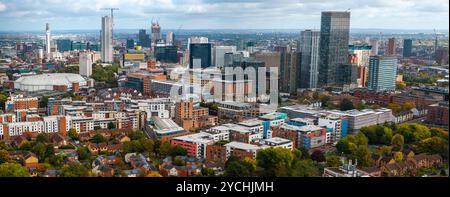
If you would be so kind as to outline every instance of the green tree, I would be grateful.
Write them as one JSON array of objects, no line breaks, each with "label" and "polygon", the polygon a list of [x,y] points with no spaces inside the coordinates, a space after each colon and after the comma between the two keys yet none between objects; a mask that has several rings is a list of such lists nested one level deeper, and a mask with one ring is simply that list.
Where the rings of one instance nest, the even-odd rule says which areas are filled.
[{"label": "green tree", "polygon": [[215,175],[215,173],[213,169],[207,168],[202,168],[201,172],[202,176],[209,177],[214,177]]},{"label": "green tree", "polygon": [[353,102],[348,99],[347,100],[346,98],[342,100],[339,107],[341,111],[345,111],[354,109],[354,107]]},{"label": "green tree", "polygon": [[291,173],[291,176],[296,177],[314,177],[319,176],[319,172],[318,168],[314,165],[314,162],[310,159],[303,159],[305,160],[300,160],[295,162],[293,165],[293,169]]},{"label": "green tree", "polygon": [[443,158],[448,159],[449,153],[449,146],[448,141],[438,137],[432,137],[430,138],[424,139],[419,142],[416,146],[416,148],[415,148],[417,153],[436,154],[440,154]]},{"label": "green tree", "polygon": [[311,155],[311,159],[314,161],[319,162],[325,162],[326,160],[325,156],[323,152],[324,151],[318,150],[314,150]]},{"label": "green tree", "polygon": [[401,108],[402,109],[400,105],[395,103],[389,103],[387,107],[387,108],[392,110],[394,113],[398,113],[401,112]]},{"label": "green tree", "polygon": [[92,142],[95,143],[100,143],[107,142],[107,140],[104,136],[100,134],[97,134],[92,137]]},{"label": "green tree", "polygon": [[256,170],[255,166],[251,163],[244,160],[238,159],[239,158],[230,157],[226,163],[226,165],[224,175],[227,177],[249,177],[253,176],[254,171]]},{"label": "green tree", "polygon": [[29,177],[30,175],[27,169],[21,165],[16,163],[4,163],[0,164],[0,177]]},{"label": "green tree", "polygon": [[331,155],[333,156],[330,156],[326,157],[326,166],[329,167],[339,167],[341,164],[341,160],[339,156]]},{"label": "green tree", "polygon": [[75,163],[71,163],[64,165],[61,169],[61,177],[86,177],[90,176],[90,172],[88,168],[81,164]]},{"label": "green tree", "polygon": [[76,130],[77,129],[72,128],[70,130],[69,128],[68,135],[72,140],[78,140],[78,134]]},{"label": "green tree", "polygon": [[371,153],[369,149],[365,146],[359,145],[355,153],[355,155],[358,160],[358,165],[361,166],[370,166],[371,164]]},{"label": "green tree", "polygon": [[257,165],[263,168],[264,168],[264,173],[268,176],[288,176],[289,174],[289,170],[291,169],[291,165],[294,159],[294,157],[290,150],[283,148],[268,148],[258,152],[256,157]]},{"label": "green tree", "polygon": [[7,110],[3,107],[5,107],[5,104],[7,100],[8,96],[2,93],[0,93],[0,105],[1,109],[4,109]]},{"label": "green tree", "polygon": [[168,155],[171,149],[171,144],[169,142],[165,141],[166,142],[162,142],[159,148],[159,150],[160,156],[165,157]]},{"label": "green tree", "polygon": [[36,142],[44,143],[48,143],[49,141],[49,139],[47,135],[42,133],[38,134],[36,138]]},{"label": "green tree", "polygon": [[169,155],[173,157],[178,156],[183,156],[187,155],[187,150],[184,148],[178,145],[174,146],[173,146],[169,152]]},{"label": "green tree", "polygon": [[77,153],[79,157],[79,160],[86,160],[90,158],[91,156],[89,149],[86,147],[81,147],[77,149]]},{"label": "green tree", "polygon": [[46,145],[42,143],[38,143],[34,146],[33,147],[31,151],[36,154],[38,158],[40,161],[44,161],[46,157],[46,153],[47,149]]},{"label": "green tree", "polygon": [[109,130],[110,129],[115,129],[116,128],[116,124],[112,122],[109,122],[107,126]]},{"label": "green tree", "polygon": [[42,97],[39,102],[39,106],[42,108],[44,108],[48,106],[48,102],[49,98],[48,96],[42,96]]},{"label": "green tree", "polygon": [[404,138],[403,136],[399,134],[395,134],[392,138],[391,145],[397,147],[403,147],[404,143]]},{"label": "green tree", "polygon": [[9,153],[7,152],[9,151],[4,150],[0,150],[0,164],[5,163],[11,162],[11,158]]},{"label": "green tree", "polygon": [[132,140],[139,140],[145,138],[145,134],[141,131],[135,131],[128,133],[128,137]]}]

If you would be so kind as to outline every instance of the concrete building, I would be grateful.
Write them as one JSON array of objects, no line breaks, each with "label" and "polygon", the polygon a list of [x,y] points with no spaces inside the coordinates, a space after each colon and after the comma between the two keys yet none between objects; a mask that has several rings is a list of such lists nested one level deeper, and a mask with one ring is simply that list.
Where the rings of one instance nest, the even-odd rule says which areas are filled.
[{"label": "concrete building", "polygon": [[52,41],[51,34],[50,26],[47,22],[46,27],[45,44],[45,48],[46,58],[50,58],[51,50],[51,39]]},{"label": "concrete building", "polygon": [[388,56],[395,56],[396,54],[396,40],[393,36],[393,38],[389,38],[388,40],[386,53],[384,53]]},{"label": "concrete building", "polygon": [[79,60],[79,74],[83,76],[90,77],[92,74],[92,66],[94,58],[94,54],[90,53],[91,52],[88,52],[84,53],[80,53]]},{"label": "concrete building", "polygon": [[214,46],[214,51],[213,62],[216,67],[223,67],[225,66],[224,62],[225,54],[228,53],[236,53],[236,46]]},{"label": "concrete building", "polygon": [[102,21],[101,40],[101,58],[103,62],[108,63],[112,63],[113,61],[113,45],[112,38],[113,40],[112,29],[113,29],[112,18],[109,16],[104,16],[103,18],[102,16]]}]

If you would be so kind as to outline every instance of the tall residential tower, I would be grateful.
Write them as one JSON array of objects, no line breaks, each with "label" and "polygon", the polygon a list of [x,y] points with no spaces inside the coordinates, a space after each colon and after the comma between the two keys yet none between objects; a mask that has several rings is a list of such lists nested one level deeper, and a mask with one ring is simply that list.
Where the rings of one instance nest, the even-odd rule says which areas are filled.
[{"label": "tall residential tower", "polygon": [[113,56],[112,31],[112,18],[109,16],[105,16],[103,17],[102,18],[102,22],[101,41],[101,57],[102,61],[106,63],[110,63],[113,62]]},{"label": "tall residential tower", "polygon": [[318,84],[320,87],[327,86],[334,86],[340,83],[338,73],[342,65],[347,64],[348,52],[349,37],[350,21],[350,12],[322,12],[321,21],[320,41],[319,50],[319,77]]}]

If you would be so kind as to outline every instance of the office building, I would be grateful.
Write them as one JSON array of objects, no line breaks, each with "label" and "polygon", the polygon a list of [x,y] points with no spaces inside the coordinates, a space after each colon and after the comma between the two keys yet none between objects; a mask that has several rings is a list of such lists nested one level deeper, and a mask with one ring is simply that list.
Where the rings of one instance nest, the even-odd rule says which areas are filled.
[{"label": "office building", "polygon": [[317,88],[318,75],[319,75],[318,71],[319,57],[319,53],[320,31],[307,30],[301,32],[299,44],[297,47],[301,54],[300,76],[299,75],[300,80],[298,84],[298,88]]},{"label": "office building", "polygon": [[158,46],[158,44],[155,48],[155,56],[156,60],[161,62],[164,63],[177,63],[178,61],[178,50],[176,46],[168,45],[162,46]]},{"label": "office building", "polygon": [[215,66],[218,67],[224,67],[225,65],[224,60],[226,52],[227,53],[236,53],[236,46],[215,46],[214,49],[214,61],[213,61]]},{"label": "office building", "polygon": [[150,48],[151,46],[151,42],[150,35],[146,33],[146,30],[142,29],[140,31],[139,29],[138,40],[138,45],[139,45],[145,48]]},{"label": "office building", "polygon": [[377,39],[371,39],[370,41],[371,51],[370,55],[373,56],[378,55],[379,45],[379,43]]},{"label": "office building", "polygon": [[202,37],[194,37],[189,39],[189,57],[190,65],[189,63],[190,68],[206,68],[212,66],[212,45],[213,44],[209,43],[208,38]]},{"label": "office building", "polygon": [[126,44],[126,48],[129,49],[134,49],[136,43],[135,43],[134,39],[127,39]]},{"label": "office building", "polygon": [[394,38],[390,38],[388,39],[387,50],[385,54],[388,56],[395,56],[396,54],[396,39]]},{"label": "office building", "polygon": [[386,91],[395,90],[396,85],[397,65],[397,58],[390,56],[371,56],[369,64],[369,73],[368,86],[369,90],[382,91]]},{"label": "office building", "polygon": [[72,50],[72,41],[69,39],[58,39],[57,41],[56,39],[57,47],[58,52],[63,52]]},{"label": "office building", "polygon": [[357,81],[358,87],[365,87],[366,81],[367,83],[368,67],[369,63],[370,55],[372,52],[372,46],[366,45],[349,45],[349,64],[356,65],[357,67]]},{"label": "office building", "polygon": [[174,45],[174,40],[175,36],[174,38],[174,33],[172,32],[167,32],[166,37],[166,45]]},{"label": "office building", "polygon": [[411,56],[412,54],[412,39],[404,39],[403,42],[403,57],[406,58]]},{"label": "office building", "polygon": [[83,76],[90,77],[92,74],[92,66],[94,58],[94,54],[92,53],[87,52],[85,53],[81,53],[79,56],[79,74]]},{"label": "office building", "polygon": [[105,16],[103,17],[102,18],[102,22],[101,41],[101,57],[102,61],[106,63],[110,63],[113,62],[113,49],[112,36],[113,38],[112,31],[112,20],[110,16]]},{"label": "office building", "polygon": [[320,41],[319,50],[319,75],[318,86],[322,87],[325,86],[332,86],[338,83],[337,73],[338,71],[339,65],[347,63],[348,49],[349,40],[350,18],[350,12],[322,12],[321,21]]}]

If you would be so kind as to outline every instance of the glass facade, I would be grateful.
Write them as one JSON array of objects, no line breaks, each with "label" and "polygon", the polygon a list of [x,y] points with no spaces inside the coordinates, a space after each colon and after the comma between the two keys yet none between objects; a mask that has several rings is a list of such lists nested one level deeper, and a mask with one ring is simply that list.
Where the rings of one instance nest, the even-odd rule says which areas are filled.
[{"label": "glass facade", "polygon": [[369,72],[368,87],[370,90],[381,91],[386,91],[395,90],[396,85],[397,65],[397,58],[392,56],[371,56],[369,64]]},{"label": "glass facade", "polygon": [[410,39],[404,39],[403,44],[403,57],[410,57],[412,53],[412,40]]},{"label": "glass facade", "polygon": [[57,48],[59,52],[63,52],[72,50],[72,41],[68,39],[63,39],[55,41],[57,42]]},{"label": "glass facade", "polygon": [[191,43],[189,47],[190,51],[189,58],[190,64],[190,68],[193,68],[194,64],[194,62],[198,62],[193,60],[195,59],[200,60],[200,67],[202,68],[206,68],[212,66],[212,44],[208,43]]},{"label": "glass facade", "polygon": [[165,63],[176,63],[178,62],[178,58],[177,57],[178,51],[176,46],[157,46],[155,49],[155,56],[156,60]]},{"label": "glass facade", "polygon": [[339,65],[346,64],[348,55],[349,34],[350,22],[350,12],[322,12],[321,21],[320,43],[319,48],[319,75],[318,86],[332,86],[337,84],[338,80],[337,74]]}]

